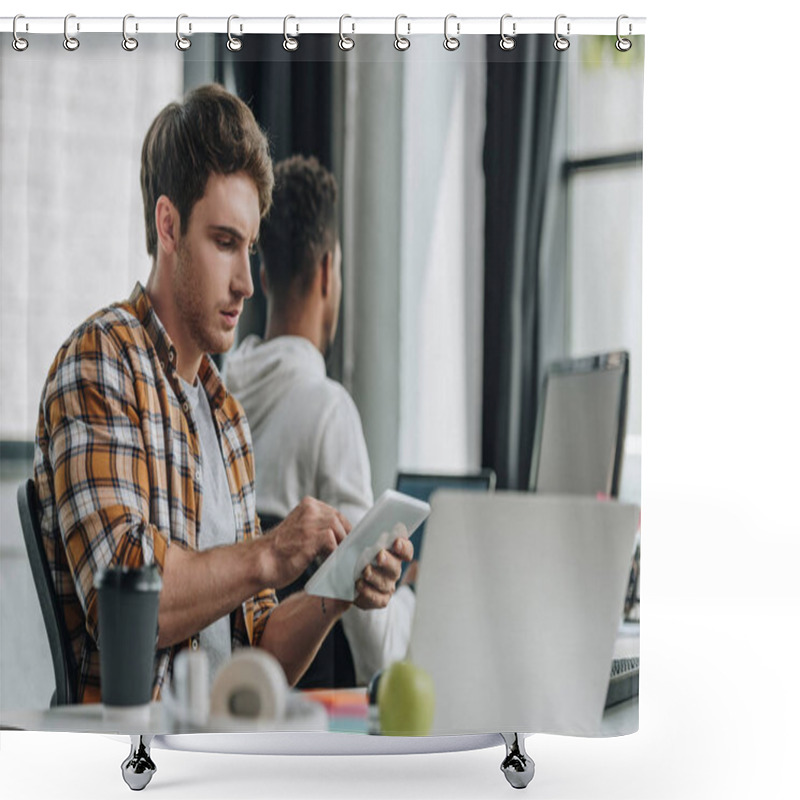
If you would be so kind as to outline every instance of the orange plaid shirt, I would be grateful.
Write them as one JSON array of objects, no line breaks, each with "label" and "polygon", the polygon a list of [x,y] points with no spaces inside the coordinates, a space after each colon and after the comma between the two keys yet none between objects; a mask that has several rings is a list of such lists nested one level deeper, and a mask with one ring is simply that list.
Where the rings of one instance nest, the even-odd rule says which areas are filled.
[{"label": "orange plaid shirt", "polygon": [[[162,573],[168,546],[176,545],[197,550],[202,527],[201,453],[197,425],[175,369],[176,351],[139,283],[128,300],[99,311],[74,331],[60,349],[50,369],[41,398],[36,436],[34,469],[44,546],[71,640],[78,675],[77,696],[81,702],[100,702],[100,664],[97,646],[97,595],[92,583],[97,569],[109,565],[154,563]],[[204,356],[198,375],[209,398],[221,445],[236,522],[236,541],[245,541],[261,535],[255,508],[254,465],[249,427],[240,404],[227,392],[212,361]],[[270,612],[277,602],[274,590],[265,589],[231,613],[232,647],[258,643]],[[156,652],[153,698],[157,699],[176,652],[191,641]]]}]

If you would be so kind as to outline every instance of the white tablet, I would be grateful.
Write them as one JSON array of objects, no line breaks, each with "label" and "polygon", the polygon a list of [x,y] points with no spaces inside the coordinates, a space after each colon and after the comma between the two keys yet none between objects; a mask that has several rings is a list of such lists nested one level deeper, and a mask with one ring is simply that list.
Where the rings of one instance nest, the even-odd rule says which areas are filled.
[{"label": "white tablet", "polygon": [[427,517],[431,509],[427,503],[392,490],[386,490],[372,507],[324,562],[306,584],[305,589],[308,594],[350,601],[355,600],[355,584],[364,568],[375,558],[381,549],[390,549],[398,534],[394,529],[399,523],[405,526],[404,536],[410,536]]}]

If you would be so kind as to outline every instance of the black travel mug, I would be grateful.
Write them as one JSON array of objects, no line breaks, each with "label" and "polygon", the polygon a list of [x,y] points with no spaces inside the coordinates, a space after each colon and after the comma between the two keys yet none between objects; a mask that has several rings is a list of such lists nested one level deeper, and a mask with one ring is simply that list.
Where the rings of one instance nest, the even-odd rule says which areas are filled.
[{"label": "black travel mug", "polygon": [[153,564],[138,568],[114,567],[102,569],[96,574],[94,584],[98,594],[99,631],[98,636],[101,672],[101,697],[104,705],[115,707],[144,706],[151,700],[157,637],[159,598],[162,582],[157,569]]}]

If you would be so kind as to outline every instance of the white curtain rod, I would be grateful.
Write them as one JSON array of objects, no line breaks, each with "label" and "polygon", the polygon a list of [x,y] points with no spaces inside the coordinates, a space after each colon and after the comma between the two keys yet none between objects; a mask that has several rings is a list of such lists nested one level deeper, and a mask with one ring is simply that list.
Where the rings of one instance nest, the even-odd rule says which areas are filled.
[{"label": "white curtain rod", "polygon": [[[290,17],[236,17],[230,21],[230,33],[235,36],[251,34],[287,34],[295,36],[309,33],[354,35],[363,34],[396,34],[411,37],[417,34],[445,34],[445,17],[357,17],[346,15],[342,21],[339,17],[308,17],[291,15]],[[18,35],[37,34],[64,34],[66,25],[69,36],[91,33],[122,33],[123,17],[85,17],[70,15],[68,19],[61,17],[20,16],[17,20],[16,31]],[[559,35],[616,35],[618,22],[616,17],[603,18],[571,17],[559,14],[558,27]],[[448,35],[501,34],[501,17],[461,17],[450,15],[447,25]],[[518,17],[504,15],[502,26],[505,36],[528,34],[555,34],[555,17]],[[127,35],[158,33],[176,33],[179,19],[172,17],[138,17],[130,15],[125,26]],[[182,14],[179,25],[181,36],[189,36],[194,33],[228,33],[229,17],[199,17]],[[645,31],[645,17],[625,17],[619,21],[621,36],[643,35]],[[0,17],[0,32],[12,33],[14,27],[14,17]]]}]

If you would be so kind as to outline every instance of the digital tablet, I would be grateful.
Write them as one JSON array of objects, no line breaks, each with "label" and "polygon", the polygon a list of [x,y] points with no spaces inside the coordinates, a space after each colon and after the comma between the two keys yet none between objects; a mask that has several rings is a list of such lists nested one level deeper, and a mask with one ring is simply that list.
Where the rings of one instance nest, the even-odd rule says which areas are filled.
[{"label": "digital tablet", "polygon": [[429,504],[393,490],[386,490],[373,506],[322,564],[306,584],[305,589],[308,594],[350,601],[355,601],[355,584],[364,568],[375,558],[381,549],[390,549],[400,532],[395,530],[398,524],[405,526],[402,536],[410,536],[431,512]]}]

